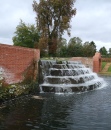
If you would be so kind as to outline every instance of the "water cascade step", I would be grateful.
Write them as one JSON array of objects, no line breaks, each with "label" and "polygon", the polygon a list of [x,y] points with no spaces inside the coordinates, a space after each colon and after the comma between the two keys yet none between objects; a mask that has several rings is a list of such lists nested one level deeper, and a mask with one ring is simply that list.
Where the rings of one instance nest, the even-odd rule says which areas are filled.
[{"label": "water cascade step", "polygon": [[40,91],[43,92],[53,92],[57,93],[72,92],[82,92],[95,89],[96,88],[100,87],[104,84],[104,80],[101,78],[97,76],[97,74],[92,72],[90,68],[85,67],[80,61],[59,61],[59,62],[55,60],[40,60],[39,65],[39,83]]}]

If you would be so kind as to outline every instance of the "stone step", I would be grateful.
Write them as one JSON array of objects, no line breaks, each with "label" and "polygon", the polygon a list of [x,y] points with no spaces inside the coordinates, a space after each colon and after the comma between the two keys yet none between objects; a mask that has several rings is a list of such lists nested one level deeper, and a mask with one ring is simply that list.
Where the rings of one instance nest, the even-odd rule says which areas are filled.
[{"label": "stone step", "polygon": [[90,69],[91,68],[86,68],[81,62],[73,61],[52,61],[43,61],[42,63],[41,61],[39,72],[39,81],[40,79],[39,85],[41,92],[59,92],[57,93],[66,92],[83,92],[85,91],[92,90],[101,86],[103,82],[101,78],[98,78],[97,74],[93,73]]},{"label": "stone step", "polygon": [[82,74],[89,74],[89,72],[90,74],[89,69],[85,69],[87,68],[83,69],[50,69],[50,72],[51,76],[74,76]]},{"label": "stone step", "polygon": [[82,64],[81,61],[66,61],[68,65],[69,64],[78,64],[76,65]]},{"label": "stone step", "polygon": [[81,76],[46,76],[44,80],[45,83],[54,84],[73,84],[84,83],[88,81],[90,81],[94,79],[94,75],[83,75]]},{"label": "stone step", "polygon": [[85,66],[81,64],[77,65],[78,64],[56,64],[52,66],[52,68],[61,69],[69,69],[67,68],[71,69],[84,68]]},{"label": "stone step", "polygon": [[80,87],[76,86],[73,87],[73,84],[72,87],[67,87],[67,85],[63,87],[59,86],[60,87],[56,87],[52,85],[53,86],[49,86],[45,85],[41,86],[41,90],[44,92],[55,92],[53,93],[57,92],[61,92],[59,93],[64,92],[83,92],[87,91],[92,90],[101,86],[101,83],[99,82],[92,84],[88,86],[78,86]]}]

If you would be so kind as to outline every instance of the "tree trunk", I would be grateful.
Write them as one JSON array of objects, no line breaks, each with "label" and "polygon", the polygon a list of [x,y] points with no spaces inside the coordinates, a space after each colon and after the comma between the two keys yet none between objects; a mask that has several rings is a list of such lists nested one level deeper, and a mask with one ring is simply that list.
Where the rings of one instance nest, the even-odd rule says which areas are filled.
[{"label": "tree trunk", "polygon": [[48,44],[49,48],[49,56],[56,56],[57,44],[57,38],[52,38],[51,40],[50,38]]}]

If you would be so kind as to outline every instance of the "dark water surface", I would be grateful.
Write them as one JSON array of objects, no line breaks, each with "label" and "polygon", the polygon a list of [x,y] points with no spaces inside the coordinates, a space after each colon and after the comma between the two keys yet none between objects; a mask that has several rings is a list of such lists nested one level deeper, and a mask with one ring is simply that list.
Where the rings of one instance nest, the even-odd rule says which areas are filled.
[{"label": "dark water surface", "polygon": [[23,97],[16,100],[13,100],[6,104],[8,105],[0,110],[0,130],[111,130],[111,77],[103,77],[108,84],[108,86],[104,88],[84,93],[78,94],[44,94],[38,94],[44,99],[40,99],[32,98],[29,96]]}]

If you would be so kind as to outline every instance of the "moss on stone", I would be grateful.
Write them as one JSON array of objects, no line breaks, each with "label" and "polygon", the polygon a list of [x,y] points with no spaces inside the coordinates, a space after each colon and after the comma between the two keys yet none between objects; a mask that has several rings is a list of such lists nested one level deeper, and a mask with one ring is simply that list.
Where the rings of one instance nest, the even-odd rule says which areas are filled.
[{"label": "moss on stone", "polygon": [[58,60],[57,61],[56,60],[57,64],[62,64],[62,61]]}]

